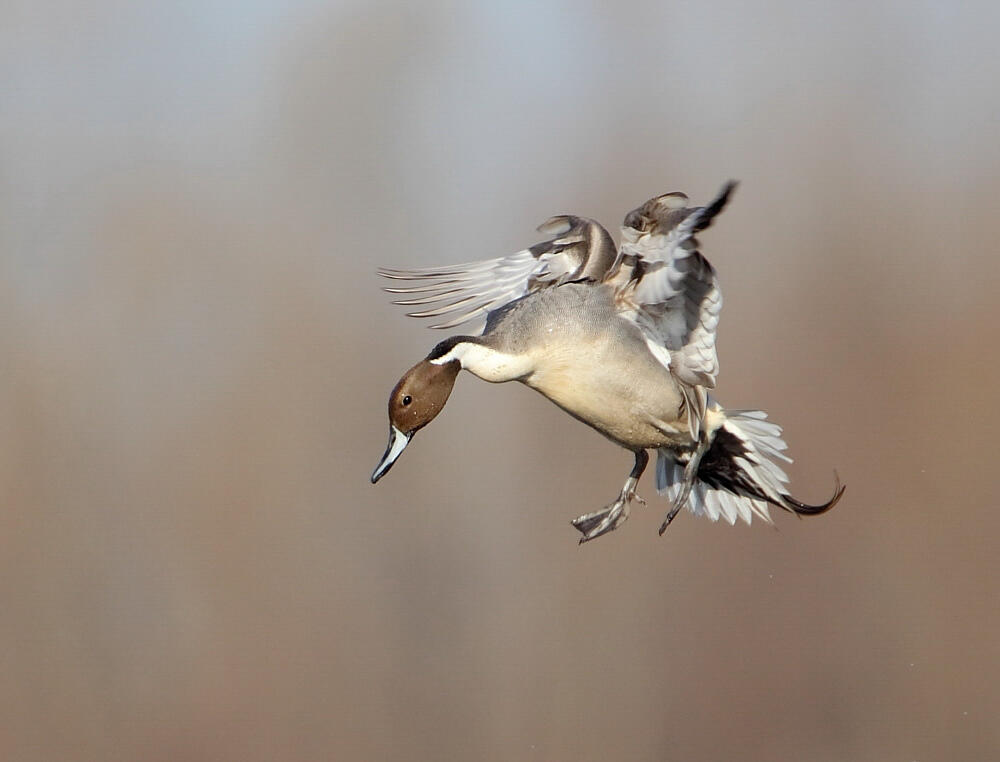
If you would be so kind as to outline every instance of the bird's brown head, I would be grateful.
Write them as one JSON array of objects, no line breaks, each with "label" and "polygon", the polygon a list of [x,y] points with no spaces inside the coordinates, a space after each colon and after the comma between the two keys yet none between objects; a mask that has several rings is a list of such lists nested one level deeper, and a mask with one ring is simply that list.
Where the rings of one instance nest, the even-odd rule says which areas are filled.
[{"label": "bird's brown head", "polygon": [[388,471],[417,431],[426,425],[440,413],[449,397],[461,366],[458,360],[438,364],[428,358],[415,365],[403,375],[390,394],[388,405],[389,424],[389,441],[386,451],[371,477],[373,484]]}]

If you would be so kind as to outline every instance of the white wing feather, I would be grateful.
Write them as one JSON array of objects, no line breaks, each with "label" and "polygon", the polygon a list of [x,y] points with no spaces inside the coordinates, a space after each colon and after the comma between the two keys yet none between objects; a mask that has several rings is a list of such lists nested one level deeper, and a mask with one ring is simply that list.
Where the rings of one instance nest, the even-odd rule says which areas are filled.
[{"label": "white wing feather", "polygon": [[[667,365],[675,376],[687,385],[714,388],[719,368],[716,347],[716,332],[722,305],[722,296],[714,268],[699,252],[695,234],[708,227],[727,202],[736,183],[728,183],[707,207],[687,208],[685,195],[676,193],[652,199],[626,217],[618,269],[610,279],[618,285],[623,314],[634,321],[644,332],[650,344],[658,344],[668,350],[670,361]],[[663,361],[662,353],[654,353]]]},{"label": "white wing feather", "polygon": [[593,220],[571,216],[552,217],[540,227],[540,231],[555,237],[509,256],[462,264],[409,270],[380,268],[378,273],[389,280],[406,281],[407,285],[385,287],[385,291],[406,296],[393,303],[423,308],[407,314],[413,317],[445,317],[432,328],[450,328],[484,316],[488,313],[535,290],[586,277],[601,278],[616,258],[614,245],[607,231]]}]

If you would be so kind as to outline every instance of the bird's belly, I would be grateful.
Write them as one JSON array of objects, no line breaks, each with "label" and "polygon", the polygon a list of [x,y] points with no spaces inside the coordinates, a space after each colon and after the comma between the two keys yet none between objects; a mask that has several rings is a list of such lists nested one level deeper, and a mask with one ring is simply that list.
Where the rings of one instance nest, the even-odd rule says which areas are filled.
[{"label": "bird's belly", "polygon": [[523,381],[572,415],[621,445],[631,449],[683,446],[691,442],[681,396],[674,380],[664,368],[662,374],[655,368],[647,368],[641,363],[620,373],[599,365],[587,368],[570,367],[556,363],[548,367],[542,367]]},{"label": "bird's belly", "polygon": [[679,385],[666,367],[651,354],[639,327],[619,315],[611,287],[569,283],[558,288],[540,290],[491,315],[486,331],[500,352],[520,358],[528,372],[517,377],[574,416],[626,448],[635,449],[690,445],[690,437]]}]

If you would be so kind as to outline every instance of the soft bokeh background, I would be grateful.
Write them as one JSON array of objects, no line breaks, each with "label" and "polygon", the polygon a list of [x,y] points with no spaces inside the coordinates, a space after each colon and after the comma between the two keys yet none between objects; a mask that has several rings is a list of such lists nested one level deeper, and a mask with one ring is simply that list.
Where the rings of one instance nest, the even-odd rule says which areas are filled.
[{"label": "soft bokeh background", "polygon": [[[1000,7],[993,3],[510,3],[499,5],[196,0],[5,3],[0,14],[0,754],[8,760],[314,760],[982,760],[1000,758],[997,427],[1000,150]],[[842,505],[823,518],[732,528],[682,514],[662,539],[655,532],[664,510],[648,473],[639,491],[651,500],[618,532],[580,549],[568,519],[614,498],[632,458],[527,389],[462,378],[447,409],[376,488],[367,479],[386,442],[385,399],[396,378],[440,339],[379,294],[375,265],[417,266],[507,254],[537,240],[532,227],[555,212],[597,216],[615,231],[624,213],[652,195],[679,188],[704,201],[730,176],[743,181],[732,205],[702,240],[725,285],[719,397],[731,407],[763,406],[787,429],[796,494],[815,501],[828,495],[836,467],[849,487]]]}]

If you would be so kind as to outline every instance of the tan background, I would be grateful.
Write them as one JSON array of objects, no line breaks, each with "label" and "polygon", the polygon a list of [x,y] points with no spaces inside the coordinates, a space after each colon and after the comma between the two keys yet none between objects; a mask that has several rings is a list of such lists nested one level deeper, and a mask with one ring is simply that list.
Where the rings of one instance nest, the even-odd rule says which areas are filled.
[{"label": "tan background", "polygon": [[[187,2],[103,3],[5,3],[0,24],[0,758],[15,760],[983,760],[1000,758],[997,405],[1000,76],[996,3],[575,3],[478,8],[446,3]],[[416,266],[506,254],[535,241],[534,224],[570,210],[617,226],[624,213],[651,195],[679,188],[704,201],[730,176],[743,181],[731,207],[702,239],[725,284],[719,398],[732,407],[763,406],[787,429],[795,491],[806,500],[826,497],[836,467],[849,487],[842,505],[823,518],[733,529],[682,514],[662,539],[655,532],[665,508],[647,475],[639,491],[651,500],[621,531],[581,549],[568,519],[614,497],[632,459],[527,389],[462,378],[448,407],[376,488],[367,479],[386,443],[385,398],[399,374],[441,338],[389,305],[373,272],[377,264]]]}]

